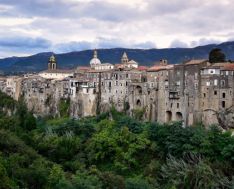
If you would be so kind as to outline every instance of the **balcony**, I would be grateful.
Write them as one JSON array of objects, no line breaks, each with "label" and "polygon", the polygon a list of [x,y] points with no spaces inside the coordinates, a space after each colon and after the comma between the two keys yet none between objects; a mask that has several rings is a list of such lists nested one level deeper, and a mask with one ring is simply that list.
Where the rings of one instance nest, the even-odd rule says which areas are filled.
[{"label": "balcony", "polygon": [[170,91],[169,94],[169,99],[179,99],[180,97],[179,92],[177,91]]}]

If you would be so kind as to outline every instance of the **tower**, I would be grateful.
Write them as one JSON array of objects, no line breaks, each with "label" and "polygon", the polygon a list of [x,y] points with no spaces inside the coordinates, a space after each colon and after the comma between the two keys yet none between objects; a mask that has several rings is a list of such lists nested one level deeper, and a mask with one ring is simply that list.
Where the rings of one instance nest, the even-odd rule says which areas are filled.
[{"label": "tower", "polygon": [[125,51],[121,59],[121,63],[124,64],[128,63],[129,61],[128,57]]},{"label": "tower", "polygon": [[57,63],[54,55],[52,55],[49,59],[48,66],[48,70],[56,70],[57,68]]}]

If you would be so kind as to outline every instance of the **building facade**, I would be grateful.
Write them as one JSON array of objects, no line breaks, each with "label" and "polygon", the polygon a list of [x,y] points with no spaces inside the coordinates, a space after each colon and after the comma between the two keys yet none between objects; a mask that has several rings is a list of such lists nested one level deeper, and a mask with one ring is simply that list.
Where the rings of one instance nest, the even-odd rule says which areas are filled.
[{"label": "building facade", "polygon": [[97,55],[96,49],[94,55],[90,62],[90,67],[81,67],[74,70],[67,70],[67,76],[65,71],[57,69],[57,63],[54,56],[50,57],[47,70],[36,75],[32,75],[27,77],[13,77],[1,78],[0,89],[16,99],[22,94],[30,110],[39,115],[59,115],[59,103],[60,99],[70,99],[70,116],[76,118],[88,116],[94,116],[101,112],[107,112],[113,105],[118,111],[122,111],[133,117],[136,110],[143,110],[143,119],[163,123],[175,121],[182,121],[185,127],[202,121],[206,125],[221,123],[222,119],[227,124],[234,124],[234,113],[233,109],[234,101],[234,64],[228,62],[211,64],[206,60],[192,60],[181,64],[171,65],[165,60],[161,60],[151,67],[138,66],[137,62],[133,60],[129,61],[127,54],[123,53],[120,63],[115,65],[109,64],[102,64]]}]

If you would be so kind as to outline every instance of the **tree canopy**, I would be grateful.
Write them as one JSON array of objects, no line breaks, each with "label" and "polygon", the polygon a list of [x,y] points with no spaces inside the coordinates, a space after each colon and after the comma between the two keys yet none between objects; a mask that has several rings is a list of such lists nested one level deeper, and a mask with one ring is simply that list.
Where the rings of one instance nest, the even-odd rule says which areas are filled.
[{"label": "tree canopy", "polygon": [[211,50],[209,54],[209,61],[210,63],[214,63],[225,62],[226,60],[226,56],[222,51],[222,50],[218,48],[215,48]]},{"label": "tree canopy", "polygon": [[[79,120],[70,119],[65,116],[59,119],[47,118],[34,118],[33,114],[29,112],[23,102],[17,102],[1,93],[3,100],[0,104],[1,113],[0,118],[0,188],[7,189],[11,188],[46,189],[147,189],[158,188],[162,189],[185,188],[207,189],[212,188],[232,188],[234,184],[234,138],[229,130],[224,132],[215,126],[211,126],[207,129],[202,124],[191,127],[183,128],[180,122],[168,124],[151,123],[133,119],[113,109],[96,117],[83,118]],[[2,106],[12,108],[12,114],[4,113]],[[65,115],[67,108],[61,108]]]}]

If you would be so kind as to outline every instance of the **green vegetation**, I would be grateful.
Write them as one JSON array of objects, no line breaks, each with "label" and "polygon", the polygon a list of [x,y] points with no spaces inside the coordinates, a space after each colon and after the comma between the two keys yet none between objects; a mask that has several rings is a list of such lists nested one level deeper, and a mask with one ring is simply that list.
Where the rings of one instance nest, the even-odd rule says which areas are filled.
[{"label": "green vegetation", "polygon": [[70,99],[60,99],[58,107],[59,109],[60,117],[68,117],[69,116],[70,104]]},{"label": "green vegetation", "polygon": [[210,51],[209,56],[209,62],[212,63],[217,63],[224,62],[226,61],[226,57],[224,53],[223,53],[221,49],[217,48],[214,48],[214,49]]},{"label": "green vegetation", "polygon": [[[95,117],[84,118],[79,120],[70,119],[65,117],[58,120],[49,118],[40,118],[36,120],[26,107],[22,100],[18,103],[1,93],[0,134],[0,188],[6,189],[10,188],[81,189],[148,189],[159,188],[167,189],[182,188],[186,189],[193,188],[199,189],[218,188],[232,188],[234,184],[234,138],[230,132],[223,132],[213,125],[207,130],[201,125],[187,128],[183,128],[179,122],[168,125],[138,121],[118,112],[114,109]],[[5,107],[9,107],[12,112],[11,116]]]}]

